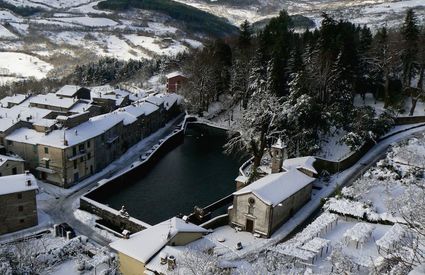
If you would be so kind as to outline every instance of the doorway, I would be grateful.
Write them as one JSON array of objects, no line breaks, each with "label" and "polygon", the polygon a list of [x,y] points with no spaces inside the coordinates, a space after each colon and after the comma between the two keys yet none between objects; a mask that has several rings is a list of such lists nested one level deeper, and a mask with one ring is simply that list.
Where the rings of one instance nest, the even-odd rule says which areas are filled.
[{"label": "doorway", "polygon": [[246,222],[246,230],[247,232],[251,232],[252,233],[254,229],[254,222],[253,220],[247,219]]}]

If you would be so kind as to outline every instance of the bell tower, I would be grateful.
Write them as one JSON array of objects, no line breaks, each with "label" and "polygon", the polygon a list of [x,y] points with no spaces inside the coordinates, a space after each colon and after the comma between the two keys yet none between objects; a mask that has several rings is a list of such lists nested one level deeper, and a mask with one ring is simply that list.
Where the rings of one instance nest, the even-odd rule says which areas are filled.
[{"label": "bell tower", "polygon": [[283,162],[287,157],[286,145],[284,144],[280,138],[279,138],[276,143],[271,146],[271,153],[272,157],[271,162],[271,173],[278,173],[282,171],[282,168]]}]

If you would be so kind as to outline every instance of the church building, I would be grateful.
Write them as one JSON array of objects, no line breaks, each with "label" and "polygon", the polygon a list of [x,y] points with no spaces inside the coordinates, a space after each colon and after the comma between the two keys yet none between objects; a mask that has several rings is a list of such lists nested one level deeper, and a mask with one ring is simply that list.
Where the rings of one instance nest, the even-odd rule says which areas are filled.
[{"label": "church building", "polygon": [[317,173],[313,165],[315,159],[311,157],[285,160],[287,156],[285,147],[280,139],[278,142],[272,146],[271,174],[265,176],[233,193],[234,197],[233,205],[229,210],[229,217],[231,225],[241,230],[251,232],[259,236],[268,238],[285,222],[289,219],[310,200],[314,178]]}]

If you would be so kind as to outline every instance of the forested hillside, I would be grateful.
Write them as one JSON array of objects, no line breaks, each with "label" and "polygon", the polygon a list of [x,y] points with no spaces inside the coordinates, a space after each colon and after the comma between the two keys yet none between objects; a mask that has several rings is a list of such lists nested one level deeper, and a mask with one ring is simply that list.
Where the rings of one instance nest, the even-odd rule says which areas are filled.
[{"label": "forested hillside", "polygon": [[[314,154],[319,148],[319,137],[333,129],[342,129],[347,133],[341,140],[354,149],[369,140],[375,140],[391,128],[394,116],[398,113],[414,113],[417,101],[423,99],[423,82],[425,63],[425,33],[423,27],[418,25],[414,11],[409,9],[401,29],[380,28],[374,35],[367,26],[358,26],[346,21],[336,21],[324,13],[322,24],[319,29],[298,34],[293,31],[291,19],[285,11],[281,12],[279,17],[272,19],[265,29],[256,34],[252,32],[250,24],[246,22],[242,25],[239,40],[228,43],[218,40],[195,54],[194,58],[186,65],[186,73],[191,76],[186,96],[191,101],[193,111],[201,114],[208,110],[209,104],[217,100],[222,93],[231,95],[235,105],[241,101],[244,108],[242,118],[234,126],[234,131],[240,134],[231,140],[227,150],[247,150],[254,156],[257,165],[271,140],[281,137],[285,140],[291,156]],[[372,93],[376,99],[384,102],[385,111],[379,114],[370,106],[353,106],[354,98],[357,94],[364,97],[366,93]],[[403,108],[406,98],[412,101],[409,111]]]},{"label": "forested hillside", "polygon": [[188,30],[193,32],[204,33],[215,36],[225,36],[237,33],[235,32],[238,30],[225,19],[197,9],[187,5],[168,0],[109,0],[98,3],[98,7],[101,9],[118,10],[125,10],[133,8],[156,11],[163,13],[176,20],[179,20],[187,26]]}]

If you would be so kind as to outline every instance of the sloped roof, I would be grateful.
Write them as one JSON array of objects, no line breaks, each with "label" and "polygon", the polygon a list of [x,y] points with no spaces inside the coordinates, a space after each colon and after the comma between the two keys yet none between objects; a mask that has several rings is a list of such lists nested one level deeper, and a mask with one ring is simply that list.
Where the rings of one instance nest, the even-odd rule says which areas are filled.
[{"label": "sloped roof", "polygon": [[8,161],[23,162],[25,161],[21,158],[17,156],[12,156],[0,155],[0,166],[1,166],[7,162]]},{"label": "sloped roof", "polygon": [[166,75],[166,76],[168,79],[171,78],[178,76],[182,76],[185,77],[185,76],[182,72],[178,71],[173,71],[175,72],[172,72]]},{"label": "sloped roof", "polygon": [[70,97],[74,96],[77,92],[79,90],[83,87],[80,86],[72,85],[66,85],[64,86],[56,92],[56,95],[61,96],[65,96]]},{"label": "sloped roof", "polygon": [[131,236],[130,239],[121,239],[110,244],[110,247],[143,263],[148,263],[163,247],[167,245],[170,240],[179,233],[206,233],[209,231],[195,224],[187,223],[181,219],[175,217],[165,221],[137,233]]},{"label": "sloped roof", "polygon": [[277,173],[268,175],[256,181],[232,194],[236,196],[251,193],[252,193],[267,204],[274,206],[278,204],[291,196],[315,180],[314,178],[308,176],[301,172],[296,169],[287,172]]},{"label": "sloped roof", "polygon": [[[23,192],[38,189],[37,181],[33,175],[31,174],[20,174],[16,175],[6,176],[0,177],[0,195],[10,194],[19,192]],[[27,181],[29,180],[32,184],[28,186]]]},{"label": "sloped roof", "polygon": [[70,108],[74,106],[78,101],[73,98],[62,98],[53,93],[49,93],[47,94],[42,94],[34,96],[29,99],[30,103],[33,103],[43,105],[51,106],[70,109]]}]

